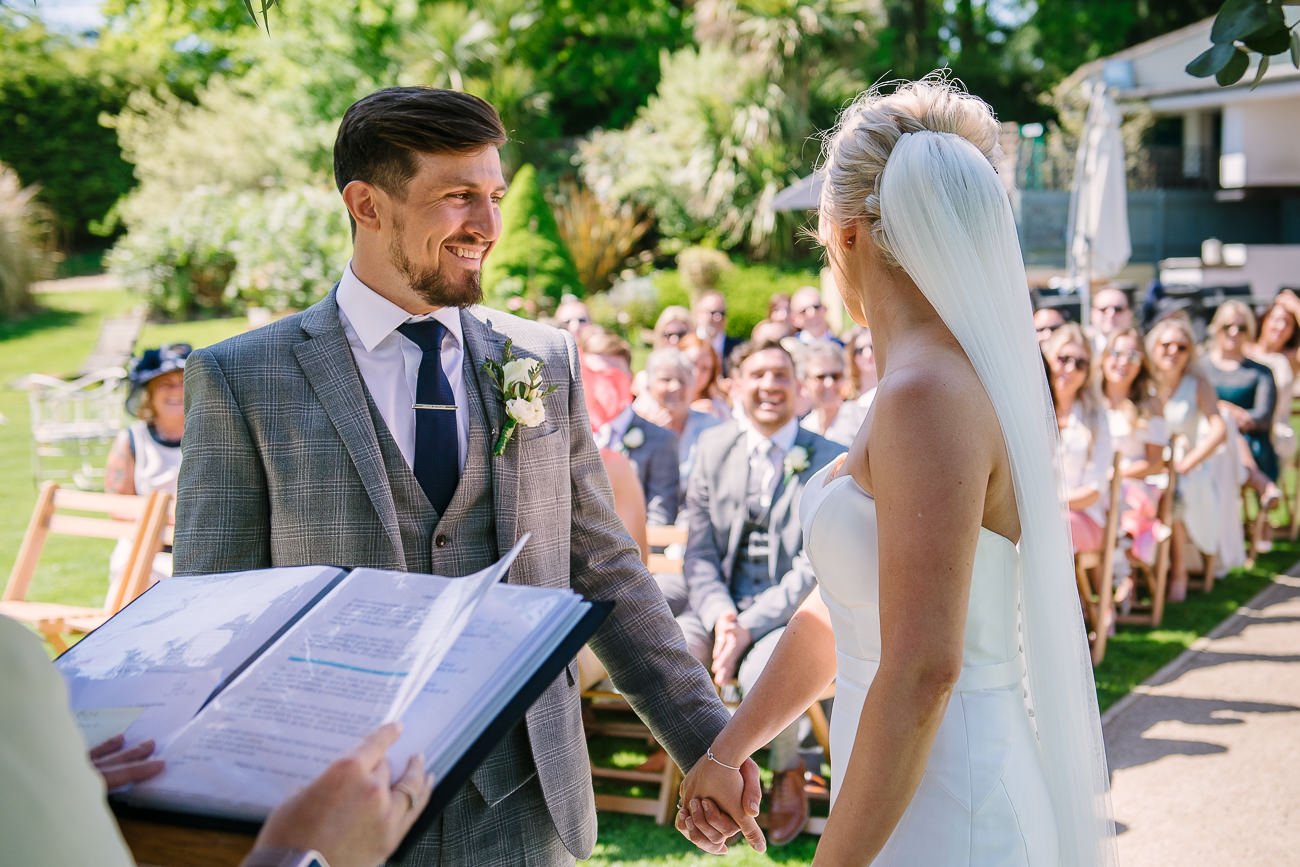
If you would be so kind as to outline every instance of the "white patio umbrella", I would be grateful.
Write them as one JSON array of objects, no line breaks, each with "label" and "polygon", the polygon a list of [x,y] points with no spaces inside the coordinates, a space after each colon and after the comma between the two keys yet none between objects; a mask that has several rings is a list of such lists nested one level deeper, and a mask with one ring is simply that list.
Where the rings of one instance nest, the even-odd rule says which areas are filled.
[{"label": "white patio umbrella", "polygon": [[1081,317],[1086,324],[1089,318],[1091,281],[1098,277],[1112,277],[1126,265],[1132,253],[1127,213],[1124,152],[1120,133],[1121,115],[1102,80],[1085,81],[1085,91],[1089,96],[1089,108],[1076,160],[1075,176],[1072,186],[1067,234],[1070,286],[1078,288],[1081,298]]}]

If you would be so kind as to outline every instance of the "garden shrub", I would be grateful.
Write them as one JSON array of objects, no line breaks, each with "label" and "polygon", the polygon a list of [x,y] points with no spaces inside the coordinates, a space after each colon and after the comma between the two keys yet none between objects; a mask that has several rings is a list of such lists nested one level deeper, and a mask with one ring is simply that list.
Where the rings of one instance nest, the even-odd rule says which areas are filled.
[{"label": "garden shrub", "polygon": [[230,194],[214,187],[199,187],[183,198],[173,213],[133,228],[107,256],[109,268],[126,286],[146,299],[153,312],[173,317],[240,312],[254,306],[279,311],[304,308],[324,296],[339,277],[352,249],[345,210],[335,191],[313,186],[303,186],[282,190]]},{"label": "garden shrub", "polygon": [[34,281],[51,275],[53,268],[51,234],[52,223],[49,211],[36,197],[37,186],[23,186],[16,171],[0,163],[0,315],[9,316],[22,311],[31,305],[30,285]]},{"label": "garden shrub", "polygon": [[6,20],[0,30],[5,42],[0,73],[0,160],[13,167],[25,184],[40,186],[40,199],[52,209],[56,227],[66,240],[79,244],[91,236],[91,225],[105,216],[116,200],[134,185],[131,167],[122,157],[114,132],[99,124],[100,113],[118,111],[125,99],[123,88],[111,77],[88,67],[66,43],[35,26],[18,29],[16,24]]},{"label": "garden shrub", "polygon": [[584,289],[572,259],[560,236],[555,219],[542,194],[535,171],[531,165],[524,165],[516,173],[501,207],[502,232],[484,267],[483,284],[486,303],[505,309],[517,309],[521,298],[529,308],[553,309],[565,293],[584,295]]}]

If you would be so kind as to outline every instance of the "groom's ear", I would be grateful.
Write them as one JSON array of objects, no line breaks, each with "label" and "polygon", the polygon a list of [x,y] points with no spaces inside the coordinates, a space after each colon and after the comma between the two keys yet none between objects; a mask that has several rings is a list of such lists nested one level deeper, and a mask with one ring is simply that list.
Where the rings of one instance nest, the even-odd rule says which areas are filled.
[{"label": "groom's ear", "polygon": [[342,191],[343,200],[351,216],[357,227],[372,231],[378,231],[381,225],[378,197],[381,193],[375,186],[364,181],[355,180],[348,183]]}]

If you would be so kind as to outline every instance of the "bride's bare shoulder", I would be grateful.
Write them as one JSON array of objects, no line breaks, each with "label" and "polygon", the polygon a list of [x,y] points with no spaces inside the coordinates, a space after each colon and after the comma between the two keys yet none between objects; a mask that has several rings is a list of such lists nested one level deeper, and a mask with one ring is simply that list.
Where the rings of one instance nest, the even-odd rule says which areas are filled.
[{"label": "bride's bare shoulder", "polygon": [[954,449],[953,440],[978,441],[999,435],[996,415],[978,376],[965,359],[941,355],[921,363],[904,364],[890,370],[880,383],[873,403],[874,419],[871,432],[922,438],[927,441],[939,440],[945,444],[945,449]]}]

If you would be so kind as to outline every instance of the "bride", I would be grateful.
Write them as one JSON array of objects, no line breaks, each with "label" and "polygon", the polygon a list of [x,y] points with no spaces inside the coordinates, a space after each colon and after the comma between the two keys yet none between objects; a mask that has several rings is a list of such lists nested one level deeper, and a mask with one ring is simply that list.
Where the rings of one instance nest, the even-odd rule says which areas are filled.
[{"label": "bride", "polygon": [[815,863],[912,865],[1107,864],[1116,860],[1100,725],[1055,464],[1056,426],[1034,330],[1022,258],[1009,201],[993,167],[1000,129],[988,106],[941,77],[932,76],[885,94],[873,89],[847,109],[827,140],[819,235],[850,316],[872,330],[880,382],[872,409],[846,457],[808,482],[801,506],[805,546],[821,583],[794,617],[758,684],[683,783],[677,826],[692,839],[721,850],[731,826],[719,811],[740,817],[744,761],[835,684],[832,807]]}]

